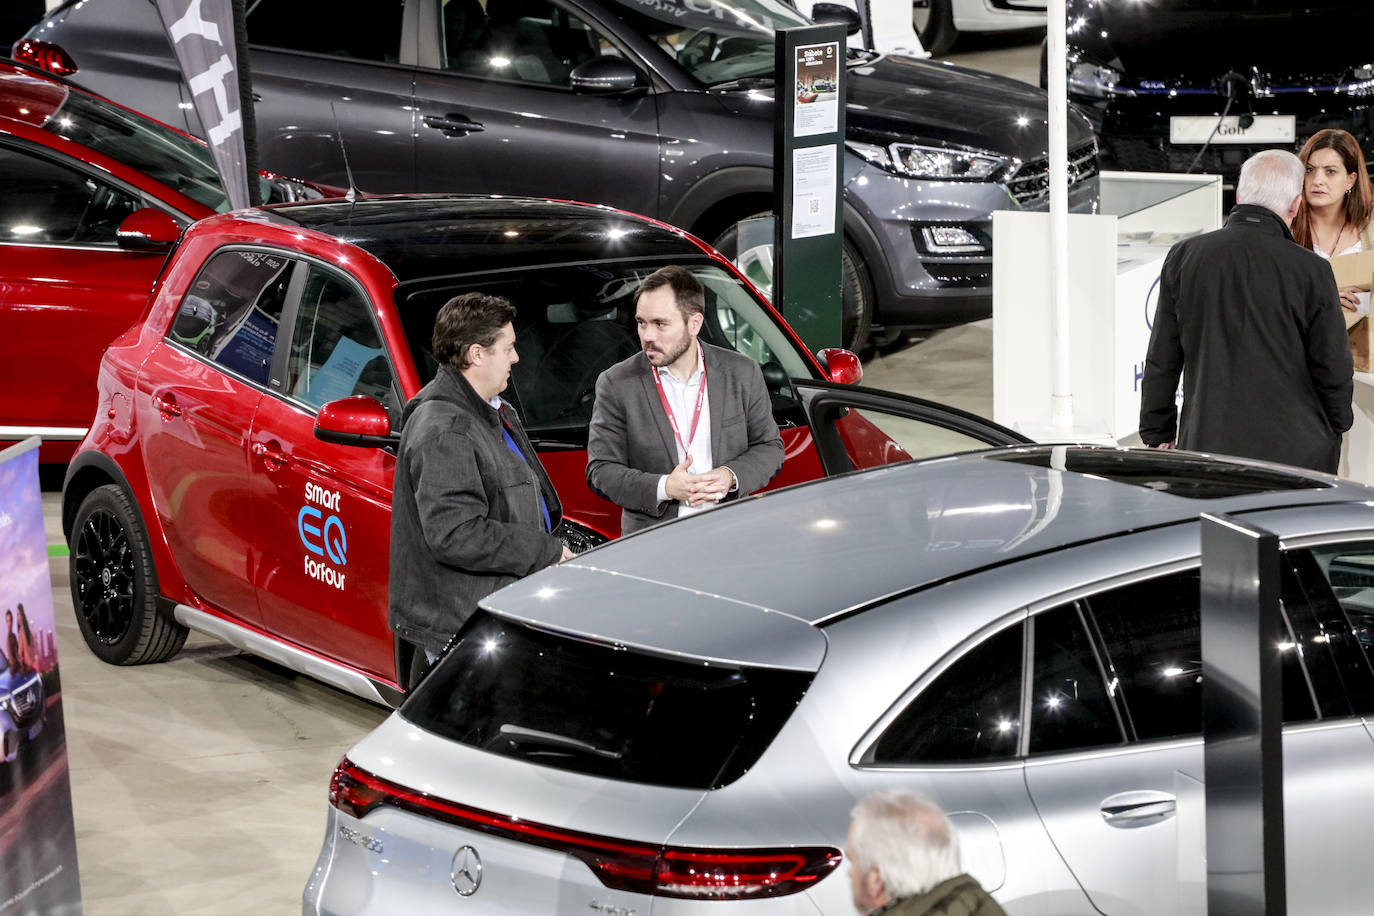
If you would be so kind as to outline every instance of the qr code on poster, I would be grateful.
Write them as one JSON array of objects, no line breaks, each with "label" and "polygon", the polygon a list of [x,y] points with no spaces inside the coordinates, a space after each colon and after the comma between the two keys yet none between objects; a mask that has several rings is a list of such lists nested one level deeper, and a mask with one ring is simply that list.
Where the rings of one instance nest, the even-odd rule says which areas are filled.
[{"label": "qr code on poster", "polygon": [[814,198],[807,201],[808,212],[813,215],[819,213],[821,208],[821,202],[817,199]]}]

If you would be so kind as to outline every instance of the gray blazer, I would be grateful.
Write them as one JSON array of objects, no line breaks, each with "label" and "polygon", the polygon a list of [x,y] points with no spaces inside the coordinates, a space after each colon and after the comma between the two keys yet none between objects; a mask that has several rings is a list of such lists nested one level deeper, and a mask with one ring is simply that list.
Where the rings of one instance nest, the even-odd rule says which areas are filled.
[{"label": "gray blazer", "polygon": [[[605,370],[597,380],[595,405],[589,427],[587,481],[592,491],[622,507],[622,535],[677,516],[678,501],[657,501],[658,478],[671,472],[678,462],[675,438],[657,393],[648,359],[642,351]],[[772,411],[768,392],[759,366],[751,359],[736,352],[702,343],[702,349],[706,370],[713,466],[729,466],[740,484],[728,500],[763,488],[783,465],[784,448]]]}]

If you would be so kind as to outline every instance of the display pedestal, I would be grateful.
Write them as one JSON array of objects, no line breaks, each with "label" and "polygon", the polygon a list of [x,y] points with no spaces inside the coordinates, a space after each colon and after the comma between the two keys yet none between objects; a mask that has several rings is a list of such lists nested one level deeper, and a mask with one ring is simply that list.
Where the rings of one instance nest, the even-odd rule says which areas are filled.
[{"label": "display pedestal", "polygon": [[1074,430],[1070,437],[1055,433],[1050,422],[1053,368],[1050,287],[1049,213],[998,210],[993,216],[993,414],[996,421],[1039,441],[1078,441],[1117,444],[1138,442],[1139,389],[1153,316],[1160,268],[1171,245],[1181,239],[1221,227],[1221,184],[1218,176],[1104,172],[1101,177],[1101,214],[1069,214],[1068,243],[1072,261],[1069,283],[1070,340]]},{"label": "display pedestal", "polygon": [[1353,425],[1344,437],[1340,464],[1338,471],[1339,476],[1367,485],[1374,484],[1374,373],[1356,371],[1354,375],[1353,410]]}]

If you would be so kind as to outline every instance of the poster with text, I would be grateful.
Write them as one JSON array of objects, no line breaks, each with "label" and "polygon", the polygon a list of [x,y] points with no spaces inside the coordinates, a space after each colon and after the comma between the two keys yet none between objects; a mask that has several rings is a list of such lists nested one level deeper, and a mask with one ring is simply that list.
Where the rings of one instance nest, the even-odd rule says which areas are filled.
[{"label": "poster with text", "polygon": [[821,44],[801,46],[796,48],[796,81],[794,97],[794,137],[804,137],[837,132],[839,115],[838,70],[840,59],[839,42],[827,42]]},{"label": "poster with text", "polygon": [[836,232],[836,206],[837,154],[834,145],[818,146],[793,150],[793,196],[791,238],[796,239],[828,235]]},{"label": "poster with text", "polygon": [[74,916],[82,911],[69,774],[63,722],[51,580],[38,471],[38,438],[33,438],[0,452],[0,631],[0,916]]}]

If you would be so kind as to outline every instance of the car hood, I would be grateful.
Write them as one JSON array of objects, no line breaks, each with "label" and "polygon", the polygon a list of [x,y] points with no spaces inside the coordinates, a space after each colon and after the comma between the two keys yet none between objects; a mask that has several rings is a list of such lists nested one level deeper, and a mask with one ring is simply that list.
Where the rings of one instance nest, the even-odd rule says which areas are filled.
[{"label": "car hood", "polygon": [[[896,140],[918,140],[985,150],[1028,160],[1044,156],[1048,150],[1047,96],[1042,90],[1016,80],[942,63],[888,55],[869,65],[850,69],[846,116],[847,135],[853,139],[882,144]],[[1093,138],[1090,126],[1080,115],[1070,113],[1068,147],[1073,148]]]},{"label": "car hood", "polygon": [[1153,0],[1148,4],[1131,0],[1074,0],[1069,15],[1071,48],[1075,46],[1104,63],[1110,63],[1132,78],[1223,74],[1231,69],[1250,76],[1254,67],[1278,80],[1301,79],[1305,82],[1326,75],[1337,78],[1373,61],[1374,4],[1344,0],[1305,0],[1300,4],[1287,0]]}]

